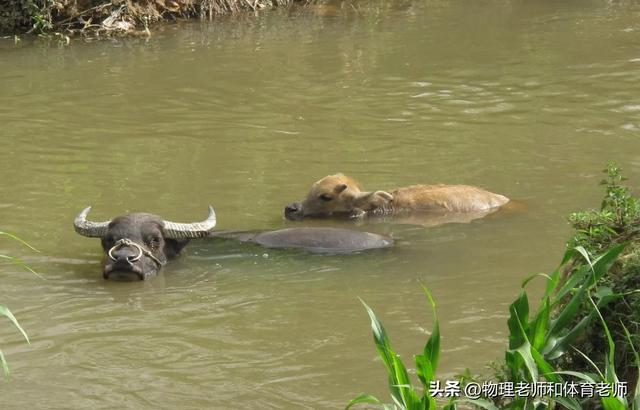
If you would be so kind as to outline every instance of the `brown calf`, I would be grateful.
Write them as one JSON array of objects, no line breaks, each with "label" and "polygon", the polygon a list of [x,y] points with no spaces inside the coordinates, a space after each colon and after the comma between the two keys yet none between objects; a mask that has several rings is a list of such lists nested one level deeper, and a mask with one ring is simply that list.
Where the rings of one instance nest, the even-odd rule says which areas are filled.
[{"label": "brown calf", "polygon": [[476,187],[465,185],[415,185],[390,191],[363,191],[360,185],[353,179],[342,174],[335,174],[323,178],[313,184],[306,198],[301,202],[297,202],[285,207],[285,215],[287,219],[298,220],[308,217],[336,217],[359,218],[366,216],[378,216],[393,215],[415,211],[440,215],[457,214],[463,217],[468,214],[483,216],[494,211],[509,202],[509,198]]}]

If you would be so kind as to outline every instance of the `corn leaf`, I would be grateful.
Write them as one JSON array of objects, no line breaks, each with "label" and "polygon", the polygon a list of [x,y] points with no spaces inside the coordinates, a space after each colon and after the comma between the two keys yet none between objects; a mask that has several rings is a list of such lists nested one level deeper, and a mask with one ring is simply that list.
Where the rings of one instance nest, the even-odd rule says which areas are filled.
[{"label": "corn leaf", "polygon": [[21,326],[20,325],[15,317],[8,308],[2,305],[0,305],[0,315],[3,316],[7,317],[22,334],[28,343],[30,343],[28,336]]},{"label": "corn leaf", "polygon": [[457,400],[460,403],[468,403],[487,410],[498,410],[498,406],[497,408],[493,403],[488,400],[484,399],[470,399],[462,398]]},{"label": "corn leaf", "polygon": [[550,317],[550,312],[549,299],[545,297],[539,310],[534,320],[533,324],[531,328],[532,334],[529,336],[532,341],[532,346],[537,350],[542,349],[545,343]]},{"label": "corn leaf", "polygon": [[526,338],[526,331],[520,331],[525,328],[522,326],[528,322],[528,314],[529,308],[527,295],[525,291],[521,290],[520,294],[516,300],[509,306],[510,316],[507,322],[510,331],[509,340],[509,349],[514,350],[523,344]]},{"label": "corn leaf", "polygon": [[4,356],[3,352],[0,349],[0,363],[2,367],[6,378],[8,379],[10,372],[8,365]]},{"label": "corn leaf", "polygon": [[[532,354],[532,347],[528,338],[527,337],[525,329],[520,319],[521,315],[519,315],[517,309],[514,308],[513,317],[515,321],[515,338],[524,342],[516,349],[509,349],[513,354],[521,357],[530,376],[530,381],[538,381],[538,369]],[[524,294],[526,301],[526,293],[522,292],[521,295]]]},{"label": "corn leaf", "polygon": [[634,392],[632,398],[632,404],[634,409],[640,410],[640,356],[633,343],[630,333],[626,327],[622,322],[621,324],[625,333],[625,335],[634,355],[635,363],[637,371],[636,384]]},{"label": "corn leaf", "polygon": [[579,288],[578,292],[573,295],[570,300],[558,315],[556,319],[552,320],[550,324],[550,328],[547,339],[551,336],[559,337],[565,328],[581,311],[581,307],[584,301],[588,287],[586,282]]},{"label": "corn leaf", "polygon": [[378,319],[373,310],[360,298],[370,318],[376,348],[387,370],[390,391],[392,398],[397,405],[405,409],[409,409],[418,408],[420,401],[411,384],[408,374],[404,365],[392,348],[387,334],[382,324]]},{"label": "corn leaf", "polygon": [[350,401],[346,407],[345,410],[349,409],[353,406],[358,404],[362,404],[366,403],[371,404],[382,404],[382,402],[375,397],[371,395],[363,393]]},{"label": "corn leaf", "polygon": [[426,344],[423,351],[424,356],[430,363],[432,373],[429,377],[432,381],[435,376],[439,360],[440,346],[440,335],[439,324],[436,309],[436,305],[432,295],[428,288],[422,283],[422,287],[431,304],[434,320],[433,331]]}]

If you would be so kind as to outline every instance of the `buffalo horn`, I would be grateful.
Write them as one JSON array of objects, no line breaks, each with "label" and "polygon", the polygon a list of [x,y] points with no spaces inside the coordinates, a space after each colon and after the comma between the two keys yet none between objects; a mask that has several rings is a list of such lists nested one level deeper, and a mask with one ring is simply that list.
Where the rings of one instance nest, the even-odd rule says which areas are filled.
[{"label": "buffalo horn", "polygon": [[80,212],[74,221],[74,225],[76,232],[83,236],[90,237],[102,237],[106,232],[110,221],[98,222],[88,221],[86,218],[88,214],[91,209],[90,205]]},{"label": "buffalo horn", "polygon": [[178,239],[195,238],[207,236],[210,231],[216,226],[216,215],[213,207],[209,204],[209,214],[206,220],[201,222],[187,223],[179,223],[163,220],[165,238]]}]

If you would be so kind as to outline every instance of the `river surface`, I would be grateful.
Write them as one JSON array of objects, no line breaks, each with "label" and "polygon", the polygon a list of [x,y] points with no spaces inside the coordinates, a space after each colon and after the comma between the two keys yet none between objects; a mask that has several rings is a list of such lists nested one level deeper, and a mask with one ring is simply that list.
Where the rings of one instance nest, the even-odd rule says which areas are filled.
[{"label": "river surface", "polygon": [[[38,253],[0,237],[0,252],[25,259],[44,279],[13,265],[1,264],[0,302],[13,310],[32,340],[29,346],[7,320],[0,320],[0,346],[13,370],[10,382],[0,382],[1,409],[337,409],[363,391],[387,399],[386,376],[374,348],[368,319],[358,296],[374,308],[386,326],[395,347],[410,366],[431,330],[432,316],[419,281],[430,287],[438,304],[443,350],[439,372],[443,380],[469,368],[475,373],[487,372],[486,363],[503,358],[508,308],[526,275],[554,270],[571,229],[565,221],[569,212],[598,206],[603,192],[599,184],[606,161],[617,160],[636,189],[640,182],[640,6],[621,2],[578,1],[502,1],[359,2],[352,6],[285,10],[160,27],[150,39],[112,40],[59,46],[25,38],[15,46],[13,38],[0,40],[0,229],[18,234],[39,249]],[[353,255],[316,255],[223,242],[195,241],[155,279],[142,283],[110,283],[100,278],[100,241],[75,234],[72,219],[86,205],[94,206],[90,218],[101,221],[129,211],[147,211],[183,223],[206,218],[208,203],[216,207],[220,229],[270,229],[306,225],[283,220],[282,206],[303,196],[313,181],[336,171],[354,176],[368,189],[385,189],[418,183],[461,183],[478,185],[526,203],[526,210],[461,224],[427,227],[399,221],[314,223],[394,234],[396,248]]]}]

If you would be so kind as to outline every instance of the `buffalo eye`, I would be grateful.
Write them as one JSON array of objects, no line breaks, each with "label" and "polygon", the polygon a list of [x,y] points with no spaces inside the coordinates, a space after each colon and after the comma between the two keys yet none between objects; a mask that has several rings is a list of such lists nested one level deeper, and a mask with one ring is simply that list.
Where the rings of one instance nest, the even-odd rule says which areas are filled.
[{"label": "buffalo eye", "polygon": [[148,242],[148,244],[150,248],[152,251],[156,251],[159,247],[160,243],[160,238],[158,237],[152,237]]},{"label": "buffalo eye", "polygon": [[321,194],[319,197],[320,200],[327,202],[332,200],[333,198],[330,196],[326,194]]}]

